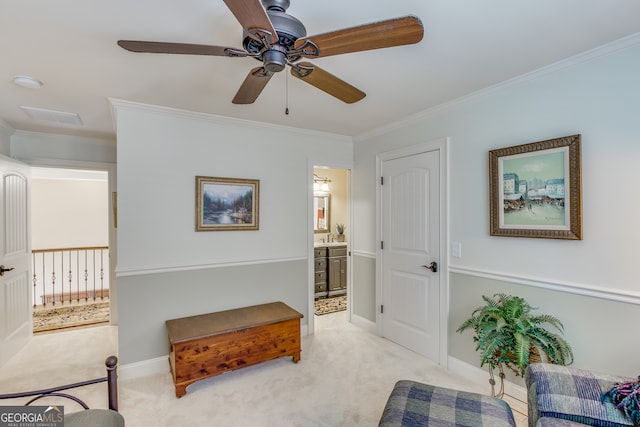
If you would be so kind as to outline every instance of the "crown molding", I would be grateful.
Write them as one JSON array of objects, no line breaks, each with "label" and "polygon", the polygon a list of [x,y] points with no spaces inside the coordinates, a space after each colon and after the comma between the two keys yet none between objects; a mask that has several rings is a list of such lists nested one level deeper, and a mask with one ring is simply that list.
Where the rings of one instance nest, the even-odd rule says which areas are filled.
[{"label": "crown molding", "polygon": [[109,98],[114,122],[114,127],[117,133],[117,111],[118,109],[156,114],[168,115],[176,118],[196,120],[225,125],[231,125],[245,128],[249,127],[257,129],[265,129],[295,133],[308,136],[314,136],[341,142],[350,143],[353,141],[353,137],[324,132],[292,127],[268,123],[217,115],[173,108],[153,105],[113,98]]}]

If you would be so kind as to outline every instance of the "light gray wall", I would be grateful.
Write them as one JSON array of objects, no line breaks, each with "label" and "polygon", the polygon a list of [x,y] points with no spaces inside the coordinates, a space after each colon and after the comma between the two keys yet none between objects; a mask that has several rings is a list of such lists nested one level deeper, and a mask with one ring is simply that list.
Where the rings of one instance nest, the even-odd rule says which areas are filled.
[{"label": "light gray wall", "polygon": [[[639,367],[638,357],[632,356],[637,352],[638,344],[629,328],[633,322],[628,322],[624,319],[637,319],[640,314],[640,305],[550,289],[540,289],[534,284],[529,285],[506,280],[478,277],[477,275],[452,273],[451,278],[452,284],[450,297],[455,306],[450,315],[451,334],[450,349],[451,354],[468,363],[479,366],[480,361],[470,334],[455,334],[455,329],[467,319],[472,311],[483,304],[482,295],[493,295],[497,293],[506,293],[523,297],[536,309],[537,314],[552,314],[562,320],[565,336],[570,343],[576,358],[575,366],[587,368],[600,372],[631,376],[635,377]],[[509,380],[524,385],[522,380],[507,372]],[[549,328],[553,332],[558,333],[557,329]]]},{"label": "light gray wall", "polygon": [[[566,337],[576,350],[576,365],[636,376],[639,366],[628,350],[632,334],[624,341],[619,332],[608,334],[609,330],[619,330],[621,319],[637,317],[640,295],[636,269],[640,239],[637,222],[640,198],[634,196],[640,147],[638,140],[640,133],[640,86],[637,75],[640,64],[640,36],[636,36],[511,81],[410,118],[391,127],[357,138],[354,144],[354,235],[352,242],[354,251],[375,252],[376,219],[375,204],[375,156],[379,153],[444,137],[450,137],[449,170],[449,240],[462,243],[462,258],[450,258],[449,272],[450,276],[449,355],[455,358],[476,364],[470,334],[456,335],[457,322],[482,302],[478,297],[501,289],[524,294],[543,312],[554,314],[569,325]],[[489,237],[488,176],[488,150],[565,136],[582,134],[583,241]],[[370,281],[375,265],[372,270],[354,278],[354,289],[363,286],[359,280]],[[527,287],[513,285],[528,282]],[[600,298],[593,301],[585,296]]]},{"label": "light gray wall", "polygon": [[151,274],[138,274],[126,277],[119,277],[119,358],[122,364],[146,360],[167,355],[168,351],[165,320],[276,301],[282,301],[305,315],[305,320],[308,314],[306,311],[308,294],[306,286],[307,260],[298,260],[239,266],[199,269],[191,269]]},{"label": "light gray wall", "polygon": [[0,155],[3,155],[9,157],[11,153],[10,152],[10,145],[11,137],[13,130],[9,125],[2,121],[0,121]]},{"label": "light gray wall", "polygon": [[116,162],[116,141],[107,139],[78,137],[66,135],[50,134],[34,132],[16,131],[11,138],[11,156],[32,165],[57,166],[61,164],[69,166],[74,162],[86,164],[90,162],[105,164],[112,164]]},{"label": "light gray wall", "polygon": [[363,318],[371,322],[375,323],[376,319],[376,315],[375,311],[376,307],[375,267],[376,263],[375,258],[375,254],[364,254],[352,252],[353,277],[358,277],[352,284],[352,314]]},{"label": "light gray wall", "polygon": [[[119,332],[119,355],[123,365],[167,354],[165,321],[172,318],[199,314],[271,301],[284,301],[304,315],[303,324],[308,322],[309,291],[308,257],[313,237],[308,228],[312,190],[312,164],[340,164],[352,162],[353,148],[351,138],[198,114],[113,100],[117,114],[118,138],[118,239],[119,243],[118,274],[120,315]],[[196,176],[260,179],[259,231],[195,232],[195,180]]]}]

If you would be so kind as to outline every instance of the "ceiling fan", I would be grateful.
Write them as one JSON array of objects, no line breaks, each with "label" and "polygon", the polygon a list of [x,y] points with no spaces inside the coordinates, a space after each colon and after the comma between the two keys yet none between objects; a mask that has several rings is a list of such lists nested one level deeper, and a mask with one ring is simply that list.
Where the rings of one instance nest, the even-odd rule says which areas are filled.
[{"label": "ceiling fan", "polygon": [[291,0],[223,0],[243,28],[243,49],[211,45],[149,41],[119,40],[118,45],[127,50],[134,52],[203,55],[237,57],[252,57],[262,62],[261,66],[251,69],[232,101],[236,104],[251,104],[256,100],[274,74],[290,66],[293,76],[347,103],[354,103],[366,97],[364,92],[309,62],[297,62],[303,58],[314,58],[419,43],[424,33],[422,22],[416,16],[407,16],[334,31],[313,36],[307,36],[305,27],[298,19],[286,13]]}]

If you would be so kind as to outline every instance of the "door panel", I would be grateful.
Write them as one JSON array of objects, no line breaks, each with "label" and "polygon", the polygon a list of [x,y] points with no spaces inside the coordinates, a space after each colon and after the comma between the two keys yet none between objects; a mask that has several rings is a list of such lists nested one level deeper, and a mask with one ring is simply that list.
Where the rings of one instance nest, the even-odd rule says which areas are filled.
[{"label": "door panel", "polygon": [[439,274],[422,267],[438,260],[440,251],[439,220],[439,151],[432,151],[385,161],[382,166],[384,181],[382,188],[382,233],[384,245],[382,252],[382,302],[384,309],[382,316],[382,336],[437,361],[439,354],[440,285]]},{"label": "door panel", "polygon": [[2,322],[0,329],[0,364],[4,363],[24,345],[28,342],[32,334],[31,299],[32,290],[28,280],[31,276],[30,267],[29,202],[28,192],[29,188],[29,166],[4,157],[0,156],[0,264],[11,271],[6,271],[0,278],[0,318]]}]

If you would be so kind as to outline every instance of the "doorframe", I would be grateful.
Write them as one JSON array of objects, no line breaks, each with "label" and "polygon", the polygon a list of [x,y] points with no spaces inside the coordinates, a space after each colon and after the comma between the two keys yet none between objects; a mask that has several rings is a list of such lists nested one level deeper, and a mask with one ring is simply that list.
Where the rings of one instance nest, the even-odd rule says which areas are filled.
[{"label": "doorframe", "polygon": [[352,313],[352,278],[353,270],[351,260],[351,254],[352,240],[354,235],[353,230],[353,211],[352,207],[353,187],[353,181],[352,177],[353,171],[353,161],[344,162],[338,161],[324,161],[308,159],[307,170],[307,218],[308,220],[307,231],[308,285],[308,315],[307,330],[308,335],[312,335],[315,329],[314,306],[315,282],[314,267],[314,230],[313,207],[313,190],[314,168],[326,168],[347,170],[347,214],[348,224],[351,228],[350,237],[347,242],[347,248],[348,252],[347,261],[347,321],[351,321]]},{"label": "doorframe", "polygon": [[117,248],[117,230],[115,223],[117,206],[113,206],[113,193],[117,191],[117,163],[69,160],[65,159],[33,158],[35,159],[22,159],[18,158],[18,160],[26,164],[30,167],[66,169],[74,169],[104,171],[108,173],[108,233],[109,255],[109,277],[110,325],[115,326],[118,324],[117,283],[116,271],[118,255]]},{"label": "doorframe", "polygon": [[440,183],[440,246],[439,250],[440,278],[440,305],[439,357],[438,364],[444,367],[448,368],[449,294],[449,280],[448,273],[449,261],[448,257],[449,249],[449,204],[450,200],[449,189],[449,137],[443,137],[426,142],[376,154],[376,281],[375,285],[376,289],[376,333],[382,337],[382,321],[379,307],[383,304],[382,262],[383,252],[380,246],[383,234],[383,222],[382,189],[381,180],[383,163],[387,161],[433,151],[439,151]]}]

